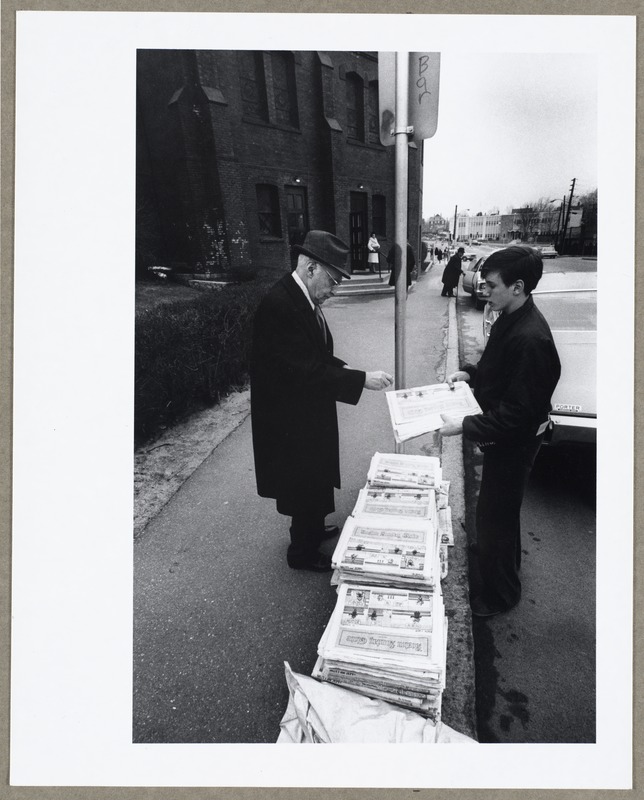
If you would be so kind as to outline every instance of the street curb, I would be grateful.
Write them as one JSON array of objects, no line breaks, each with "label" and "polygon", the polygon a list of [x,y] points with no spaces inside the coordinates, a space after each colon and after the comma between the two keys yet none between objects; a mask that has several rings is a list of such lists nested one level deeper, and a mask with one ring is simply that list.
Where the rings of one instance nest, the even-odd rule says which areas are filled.
[{"label": "street curb", "polygon": [[[462,436],[441,437],[441,464],[444,476],[450,481],[449,500],[451,509],[454,544],[449,553],[449,576],[444,585],[445,602],[450,628],[448,655],[448,678],[450,686],[458,686],[461,703],[457,703],[460,719],[449,719],[450,724],[473,738],[477,738],[475,691],[474,645],[471,610],[469,600],[469,570],[466,527],[463,447]],[[459,344],[456,308],[456,299],[449,301],[449,317],[446,360],[446,376],[459,369]]]}]

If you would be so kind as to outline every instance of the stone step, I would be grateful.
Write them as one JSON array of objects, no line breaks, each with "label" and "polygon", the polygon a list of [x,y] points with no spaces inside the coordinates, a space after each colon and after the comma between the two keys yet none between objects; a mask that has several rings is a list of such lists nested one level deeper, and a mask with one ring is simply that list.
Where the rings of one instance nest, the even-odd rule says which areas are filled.
[{"label": "stone step", "polygon": [[377,283],[357,285],[343,285],[337,288],[334,293],[334,297],[338,298],[362,295],[387,294],[391,294],[395,292],[395,287],[391,286],[384,282],[382,283]]},{"label": "stone step", "polygon": [[359,281],[377,282],[381,280],[387,281],[389,277],[389,272],[383,270],[380,275],[376,272],[377,273],[361,272],[357,272],[352,273],[351,282],[352,283]]},{"label": "stone step", "polygon": [[375,280],[364,278],[353,278],[349,281],[344,281],[342,284],[343,287],[368,286],[388,285],[388,276],[381,279],[376,278]]}]

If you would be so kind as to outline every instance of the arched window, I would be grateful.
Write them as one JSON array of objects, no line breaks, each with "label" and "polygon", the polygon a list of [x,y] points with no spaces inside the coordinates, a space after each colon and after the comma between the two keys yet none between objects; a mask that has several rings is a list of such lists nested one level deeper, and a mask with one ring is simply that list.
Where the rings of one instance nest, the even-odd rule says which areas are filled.
[{"label": "arched window", "polygon": [[368,89],[368,139],[369,143],[380,143],[379,132],[379,110],[378,81],[370,81]]},{"label": "arched window", "polygon": [[262,52],[254,51],[238,51],[238,56],[243,110],[244,116],[264,121],[268,121],[266,88],[263,58]]},{"label": "arched window", "polygon": [[295,77],[294,56],[287,52],[271,52],[271,62],[275,108],[275,122],[279,124],[297,128],[299,124]]},{"label": "arched window", "polygon": [[354,139],[360,141],[364,141],[364,91],[363,80],[355,73],[347,73],[346,78],[347,131],[348,138]]}]

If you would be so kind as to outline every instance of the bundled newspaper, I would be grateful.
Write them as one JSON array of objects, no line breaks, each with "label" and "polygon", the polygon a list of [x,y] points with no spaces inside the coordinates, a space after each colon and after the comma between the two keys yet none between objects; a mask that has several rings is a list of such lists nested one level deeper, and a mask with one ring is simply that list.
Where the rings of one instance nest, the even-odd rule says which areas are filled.
[{"label": "bundled newspaper", "polygon": [[447,624],[442,597],[439,591],[421,591],[382,587],[371,587],[342,583],[339,588],[336,606],[318,646],[318,658],[312,676],[368,696],[388,701],[412,709],[436,722],[440,720],[441,698],[445,684]]},{"label": "bundled newspaper", "polygon": [[345,581],[374,585],[423,589],[440,588],[440,579],[447,575],[447,545],[451,536],[451,518],[446,512],[449,482],[443,481],[440,460],[434,457],[376,452],[372,458],[367,477],[368,483],[360,492],[355,507],[346,522],[332,558],[334,570],[333,583]]},{"label": "bundled newspaper", "polygon": [[386,397],[395,438],[399,443],[438,429],[443,425],[442,413],[461,419],[466,416],[481,413],[481,409],[474,397],[468,383],[461,381],[456,381],[452,388],[446,383],[387,392]]},{"label": "bundled newspaper", "polygon": [[435,519],[412,519],[362,514],[358,514],[347,519],[333,554],[332,563],[336,571],[335,582],[344,581],[393,586],[404,586],[422,589],[440,587],[439,537]]},{"label": "bundled newspaper", "polygon": [[352,512],[353,517],[360,514],[383,516],[436,521],[436,502],[435,489],[415,489],[392,487],[386,488],[367,486],[360,490],[356,504]]},{"label": "bundled newspaper", "polygon": [[367,477],[369,486],[408,488],[432,488],[436,490],[442,490],[443,483],[440,459],[436,457],[376,452],[372,458]]}]

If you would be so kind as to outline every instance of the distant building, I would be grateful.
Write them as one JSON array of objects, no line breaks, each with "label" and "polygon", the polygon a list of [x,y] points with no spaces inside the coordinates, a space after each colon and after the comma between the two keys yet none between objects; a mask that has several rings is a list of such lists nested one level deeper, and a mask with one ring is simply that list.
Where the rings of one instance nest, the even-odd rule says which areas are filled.
[{"label": "distant building", "polygon": [[[376,232],[385,255],[394,238],[394,148],[379,143],[378,70],[377,53],[353,52],[139,50],[137,66],[137,260],[140,267],[153,261],[190,272],[214,272],[264,267],[289,268],[291,246],[301,242],[309,229],[327,229],[351,245],[350,269],[365,268],[370,231]],[[422,143],[409,146],[408,240],[417,254],[419,245],[422,174]]]},{"label": "distant building", "polygon": [[[530,207],[513,208],[511,215],[504,215],[504,222],[502,226],[502,240],[517,240],[535,243],[554,243],[563,237],[563,227],[566,222],[563,209],[555,207],[538,210]],[[581,207],[572,207],[566,227],[566,238],[578,238],[582,212]],[[576,233],[571,232],[576,229]]]},{"label": "distant building", "polygon": [[458,239],[465,242],[473,240],[490,240],[506,243],[517,240],[528,243],[560,243],[562,248],[571,253],[584,252],[596,252],[596,224],[593,228],[590,223],[584,227],[583,222],[583,210],[581,206],[573,206],[570,211],[566,226],[565,245],[563,231],[565,220],[565,210],[557,207],[538,210],[527,206],[512,209],[512,214],[471,215],[461,214],[457,216],[456,234]]},{"label": "distant building", "polygon": [[428,219],[423,228],[423,233],[431,237],[435,237],[442,233],[449,231],[450,226],[448,220],[439,214],[436,214]]},{"label": "distant building", "polygon": [[478,240],[498,240],[501,232],[501,215],[497,214],[478,214],[473,216],[468,214],[461,214],[457,216],[456,227],[456,238],[461,241]]}]

